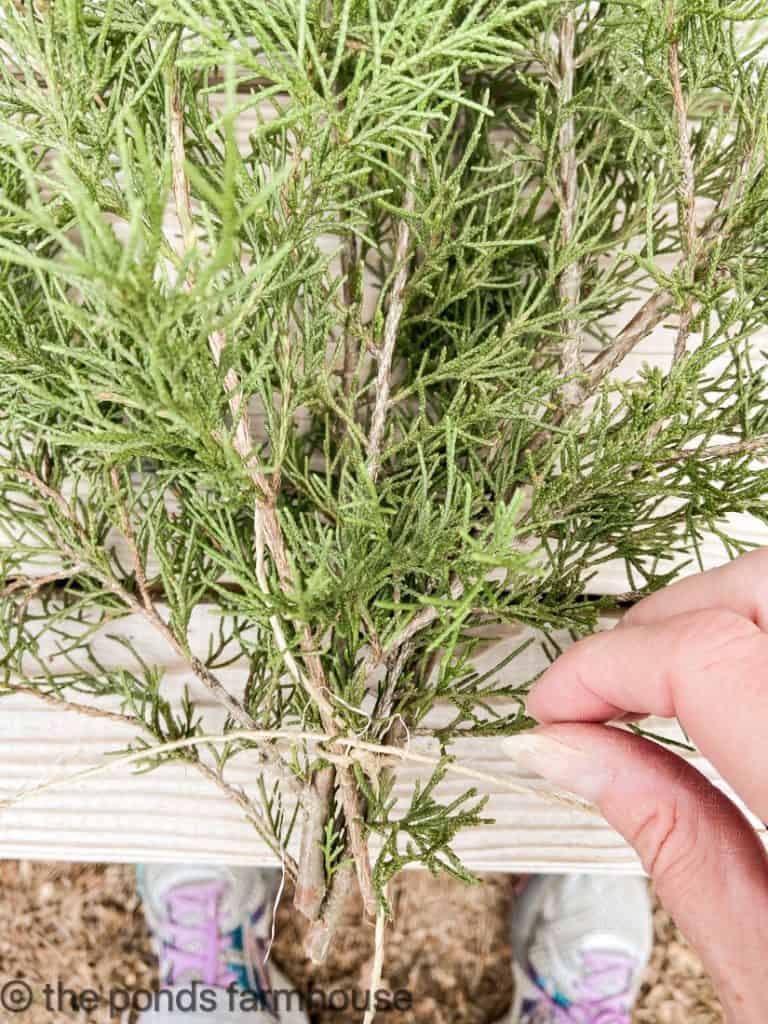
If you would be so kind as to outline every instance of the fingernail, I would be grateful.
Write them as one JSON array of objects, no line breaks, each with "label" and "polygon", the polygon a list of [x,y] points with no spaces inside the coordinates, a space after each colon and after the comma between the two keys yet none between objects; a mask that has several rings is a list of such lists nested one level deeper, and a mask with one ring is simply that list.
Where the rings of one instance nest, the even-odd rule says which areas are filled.
[{"label": "fingernail", "polygon": [[530,733],[506,738],[503,742],[504,753],[522,770],[542,777],[555,787],[569,792],[591,802],[597,802],[612,780],[612,771],[599,763],[590,755],[551,737],[537,733]]}]

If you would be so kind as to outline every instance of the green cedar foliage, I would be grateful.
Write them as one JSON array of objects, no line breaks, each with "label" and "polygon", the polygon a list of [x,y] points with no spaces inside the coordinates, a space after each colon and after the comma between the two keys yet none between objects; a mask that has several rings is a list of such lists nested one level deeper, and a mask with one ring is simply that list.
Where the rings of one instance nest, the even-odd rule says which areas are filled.
[{"label": "green cedar foliage", "polygon": [[[737,510],[765,520],[766,471],[755,461],[768,436],[768,391],[751,339],[767,323],[768,77],[762,40],[767,0],[89,0],[0,0],[0,529],[17,542],[0,550],[2,684],[7,693],[23,685],[50,699],[108,709],[136,722],[138,747],[194,735],[205,727],[200,687],[225,706],[226,728],[303,729],[402,746],[439,702],[450,709],[436,733],[446,755],[453,737],[510,733],[531,723],[518,712],[527,686],[511,656],[481,677],[472,656],[511,623],[583,636],[612,602],[584,599],[585,583],[610,558],[626,564],[634,596],[668,582],[673,553],[696,547],[704,529],[726,536],[724,518]],[[367,895],[383,899],[385,882],[407,861],[468,876],[450,847],[457,830],[478,823],[483,804],[471,792],[451,807],[439,802],[444,762],[403,813],[393,810],[391,769],[373,760],[337,761],[344,747],[258,744],[267,769],[251,800],[227,782],[227,762],[253,743],[235,739],[216,753],[190,749],[146,759],[187,758],[240,802],[266,841],[279,851],[297,826],[306,836],[300,863],[286,857],[288,870],[318,882],[320,897],[299,902],[321,919],[355,868]],[[143,617],[184,667],[191,693],[180,710],[171,703],[159,666],[125,636],[106,665],[93,640],[126,614]],[[612,373],[662,323],[676,350],[667,370]],[[217,624],[200,650],[200,610],[214,606]],[[364,849],[374,834],[382,852],[369,870]]]}]

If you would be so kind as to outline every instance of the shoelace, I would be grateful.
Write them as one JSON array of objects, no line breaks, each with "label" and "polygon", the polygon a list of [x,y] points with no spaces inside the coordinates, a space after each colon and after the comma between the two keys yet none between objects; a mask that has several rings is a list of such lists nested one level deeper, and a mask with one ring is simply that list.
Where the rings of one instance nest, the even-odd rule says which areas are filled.
[{"label": "shoelace", "polygon": [[[528,1018],[529,1024],[629,1024],[630,1018],[626,999],[631,989],[634,969],[633,961],[625,954],[602,952],[584,952],[583,957],[585,973],[576,1002],[566,1005],[548,991],[542,981],[532,973],[532,979],[541,993],[542,999],[536,1007],[530,1005],[535,1014]],[[617,978],[606,993],[607,983],[615,974]]]},{"label": "shoelace", "polygon": [[168,919],[164,941],[168,962],[169,981],[173,982],[188,971],[201,979],[206,986],[225,988],[237,981],[237,975],[225,965],[225,954],[232,951],[231,942],[222,933],[220,926],[220,904],[227,883],[219,880],[173,887],[167,897]]}]

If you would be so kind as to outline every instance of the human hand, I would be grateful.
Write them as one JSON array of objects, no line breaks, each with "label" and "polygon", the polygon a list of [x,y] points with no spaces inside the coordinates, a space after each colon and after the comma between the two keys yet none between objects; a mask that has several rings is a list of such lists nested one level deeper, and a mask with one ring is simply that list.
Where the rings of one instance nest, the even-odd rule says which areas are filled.
[{"label": "human hand", "polygon": [[518,761],[555,784],[595,803],[609,823],[635,847],[663,902],[700,955],[719,992],[727,1020],[733,1024],[764,1024],[768,1019],[768,857],[752,826],[736,806],[683,758],[648,740],[603,724],[629,714],[677,717],[690,738],[762,821],[768,821],[768,548],[750,553],[724,567],[683,580],[639,602],[615,629],[581,640],[563,654],[532,687],[527,709],[543,726],[509,744]]}]

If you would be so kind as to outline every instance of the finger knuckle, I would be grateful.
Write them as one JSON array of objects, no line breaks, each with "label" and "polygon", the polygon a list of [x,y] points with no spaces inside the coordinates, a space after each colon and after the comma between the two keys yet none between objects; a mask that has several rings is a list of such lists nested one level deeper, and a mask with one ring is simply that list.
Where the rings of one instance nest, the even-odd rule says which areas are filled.
[{"label": "finger knuckle", "polygon": [[695,672],[723,662],[732,657],[734,648],[756,634],[757,629],[751,621],[730,610],[714,608],[697,611],[679,616],[675,624],[672,665],[674,674],[687,679]]},{"label": "finger knuckle", "polygon": [[698,813],[694,802],[675,794],[660,796],[640,819],[630,840],[638,853],[645,869],[660,889],[670,885],[679,888],[681,882],[687,883],[696,877],[706,855],[699,843]]}]

